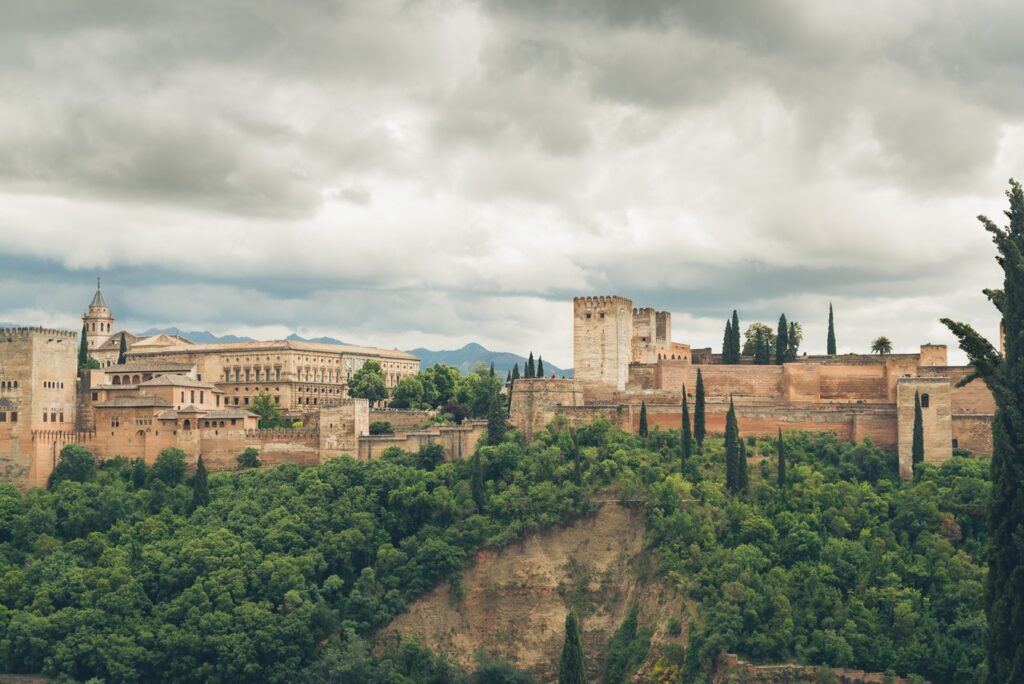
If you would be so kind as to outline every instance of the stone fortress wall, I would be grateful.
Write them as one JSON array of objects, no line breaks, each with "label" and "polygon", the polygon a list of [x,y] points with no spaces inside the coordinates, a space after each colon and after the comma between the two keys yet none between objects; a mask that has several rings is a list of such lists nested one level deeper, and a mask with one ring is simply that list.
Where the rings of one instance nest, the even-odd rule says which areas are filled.
[{"label": "stone fortress wall", "polygon": [[922,397],[926,461],[940,463],[951,457],[953,448],[964,448],[983,455],[992,450],[991,423],[996,404],[987,388],[980,380],[960,389],[954,386],[971,368],[948,366],[946,346],[925,344],[917,354],[808,356],[781,365],[721,364],[719,356],[671,341],[671,313],[633,307],[631,300],[619,296],[575,297],[573,301],[574,379],[557,381],[541,379],[517,380],[512,390],[510,420],[529,437],[561,413],[572,424],[585,423],[600,415],[628,432],[638,429],[640,406],[646,402],[649,427],[679,428],[682,389],[685,385],[692,411],[698,369],[703,376],[706,398],[706,424],[709,432],[723,432],[730,399],[734,402],[742,434],[773,437],[779,428],[835,432],[840,439],[858,442],[869,436],[877,445],[898,452],[902,476],[909,477],[915,392]]}]

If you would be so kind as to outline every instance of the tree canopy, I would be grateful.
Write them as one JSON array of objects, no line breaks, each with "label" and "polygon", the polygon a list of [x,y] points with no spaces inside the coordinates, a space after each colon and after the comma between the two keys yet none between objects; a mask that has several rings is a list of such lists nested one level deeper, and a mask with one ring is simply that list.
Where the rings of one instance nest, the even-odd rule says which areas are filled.
[{"label": "tree canopy", "polygon": [[348,385],[348,394],[352,397],[367,399],[372,404],[386,399],[388,394],[383,370],[379,362],[371,359],[366,361],[353,375]]}]

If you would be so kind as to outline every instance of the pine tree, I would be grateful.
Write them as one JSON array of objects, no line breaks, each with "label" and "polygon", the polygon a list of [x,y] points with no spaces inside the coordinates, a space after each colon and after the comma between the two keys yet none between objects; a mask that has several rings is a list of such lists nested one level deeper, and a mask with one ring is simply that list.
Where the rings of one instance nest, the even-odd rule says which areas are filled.
[{"label": "pine tree", "polygon": [[978,217],[992,237],[999,253],[996,259],[1004,274],[1003,289],[985,290],[986,294],[1002,315],[1005,356],[970,326],[947,319],[941,321],[958,337],[960,346],[967,354],[974,369],[959,385],[981,378],[992,392],[997,408],[993,423],[993,451],[991,461],[992,490],[988,514],[990,549],[988,556],[989,570],[986,581],[985,603],[988,621],[987,640],[988,682],[1024,682],[1024,594],[1021,590],[1021,578],[1024,574],[1024,547],[1019,539],[1024,525],[1024,374],[1024,194],[1019,183],[1011,179],[1008,196],[1010,207],[1006,214],[1010,224],[1003,230],[983,215]]},{"label": "pine tree", "polygon": [[725,440],[726,487],[729,492],[734,493],[738,493],[738,458],[739,448],[737,443],[738,435],[734,405],[732,399],[730,399],[730,406],[726,417]]},{"label": "pine tree", "polygon": [[781,429],[780,427],[778,431],[777,451],[778,455],[777,474],[777,484],[779,488],[783,488],[786,483],[786,462],[785,449]]},{"label": "pine tree", "polygon": [[586,679],[584,665],[584,659],[579,625],[575,613],[571,610],[566,617],[565,626],[565,638],[561,654],[558,680],[559,684],[586,684]]},{"label": "pine tree", "polygon": [[198,459],[195,475],[192,477],[192,495],[190,505],[190,511],[194,511],[199,508],[208,505],[210,501],[207,472],[201,454]]},{"label": "pine tree", "polygon": [[88,350],[87,329],[85,325],[83,326],[80,338],[80,343],[78,355],[78,365],[79,369],[83,369],[88,365],[89,357]]},{"label": "pine tree", "polygon": [[698,367],[694,415],[694,434],[698,450],[701,452],[706,432],[705,419],[705,393],[703,380],[701,371]]},{"label": "pine tree", "polygon": [[732,344],[733,340],[731,322],[727,318],[723,339],[721,358],[723,364],[729,364],[733,363],[732,358]]},{"label": "pine tree", "polygon": [[924,461],[924,446],[923,423],[922,405],[919,391],[915,391],[914,420],[912,438],[912,465],[916,465]]},{"label": "pine tree", "polygon": [[518,362],[516,362],[513,367],[511,374],[511,378],[513,382],[521,378]]},{"label": "pine tree", "polygon": [[545,374],[542,357],[538,355],[536,373],[536,377],[540,378],[544,378]]},{"label": "pine tree", "polygon": [[535,377],[535,367],[534,358],[531,350],[529,355],[525,370],[525,376],[527,379],[531,379]]},{"label": "pine tree", "polygon": [[649,434],[648,427],[648,420],[646,402],[642,400],[642,402],[639,420],[639,430],[638,432],[639,436],[646,438]]},{"label": "pine tree", "polygon": [[775,365],[782,365],[787,359],[789,351],[789,326],[785,314],[780,316],[776,338],[775,361]]},{"label": "pine tree", "polygon": [[120,337],[119,352],[117,363],[119,365],[126,363],[127,347],[126,336],[124,332],[122,332]]},{"label": "pine tree", "polygon": [[482,462],[479,451],[476,451],[472,457],[470,462],[471,474],[471,494],[478,512],[482,514],[486,501],[486,494],[483,477],[483,469]]},{"label": "pine tree", "polygon": [[733,310],[731,325],[732,340],[731,345],[732,355],[732,359],[731,363],[736,364],[740,363],[741,347],[741,338],[740,327],[737,310]]},{"label": "pine tree", "polygon": [[827,355],[837,355],[836,346],[836,342],[834,324],[833,307],[830,301],[829,308],[827,344]]},{"label": "pine tree", "polygon": [[690,420],[685,383],[682,387],[681,416],[681,465],[683,465],[688,461],[692,455],[692,437]]}]

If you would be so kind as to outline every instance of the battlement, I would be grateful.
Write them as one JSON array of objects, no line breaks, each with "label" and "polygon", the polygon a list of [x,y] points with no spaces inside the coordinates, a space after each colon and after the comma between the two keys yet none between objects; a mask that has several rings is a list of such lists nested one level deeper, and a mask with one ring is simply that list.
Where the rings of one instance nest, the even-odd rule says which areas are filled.
[{"label": "battlement", "polygon": [[576,309],[587,306],[597,307],[600,306],[610,306],[621,305],[632,310],[632,302],[630,299],[616,295],[609,295],[605,296],[596,296],[574,297],[573,302]]},{"label": "battlement", "polygon": [[646,315],[644,316],[656,315],[658,312],[654,308],[650,307],[635,307],[631,310],[634,316],[639,316]]},{"label": "battlement", "polygon": [[8,328],[0,328],[0,341],[4,338],[11,341],[15,338],[22,339],[29,339],[36,336],[58,337],[64,339],[75,340],[78,336],[77,332],[52,328],[36,327],[12,327]]}]

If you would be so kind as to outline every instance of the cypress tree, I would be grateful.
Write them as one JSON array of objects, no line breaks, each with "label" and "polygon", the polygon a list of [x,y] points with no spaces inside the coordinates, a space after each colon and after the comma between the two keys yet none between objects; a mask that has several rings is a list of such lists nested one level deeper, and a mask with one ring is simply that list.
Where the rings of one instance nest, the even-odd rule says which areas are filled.
[{"label": "cypress tree", "polygon": [[480,454],[478,449],[473,455],[470,462],[471,472],[471,494],[478,512],[482,513],[486,502],[486,495],[483,477],[483,469]]},{"label": "cypress tree", "polygon": [[565,638],[561,654],[558,680],[559,684],[586,684],[586,679],[584,665],[584,659],[579,626],[575,613],[571,610],[566,617],[565,626]]},{"label": "cypress tree", "polygon": [[506,384],[510,384],[512,380],[512,376],[511,371],[507,371],[506,382]]},{"label": "cypress tree", "polygon": [[638,434],[642,437],[647,437],[649,433],[648,428],[648,422],[646,402],[642,400],[642,402],[639,420],[639,429]]},{"label": "cypress tree", "polygon": [[682,387],[681,416],[681,465],[683,465],[689,460],[692,455],[692,438],[690,420],[685,383]]},{"label": "cypress tree", "polygon": [[207,472],[201,454],[198,459],[196,471],[192,479],[192,496],[190,504],[190,511],[194,511],[200,507],[208,505],[210,501]]},{"label": "cypress tree", "polygon": [[117,363],[119,365],[123,365],[126,361],[127,349],[126,336],[124,332],[122,332],[120,338],[119,353]]},{"label": "cypress tree", "polygon": [[571,427],[569,432],[572,444],[574,467],[574,483],[578,486],[582,486],[582,463],[576,430]]},{"label": "cypress tree", "polygon": [[88,352],[87,329],[85,325],[83,324],[82,330],[80,338],[80,343],[78,355],[78,366],[80,370],[87,366],[89,358]]},{"label": "cypress tree", "polygon": [[919,391],[915,391],[914,421],[913,425],[912,442],[912,465],[916,465],[924,460],[923,416],[920,395]]},{"label": "cypress tree", "polygon": [[490,365],[489,374],[491,378],[495,377],[495,369],[493,361]]},{"label": "cypress tree", "polygon": [[836,355],[836,342],[834,326],[833,306],[830,301],[829,308],[827,344],[827,355]]},{"label": "cypress tree", "polygon": [[783,488],[786,483],[786,476],[785,449],[781,429],[780,427],[778,431],[777,451],[778,455],[777,474],[777,484],[779,488]]},{"label": "cypress tree", "polygon": [[511,374],[511,380],[514,381],[521,378],[518,362],[515,362]]},{"label": "cypress tree", "polygon": [[1003,288],[984,291],[1002,315],[1005,356],[970,326],[946,318],[941,321],[958,337],[960,346],[968,355],[975,371],[958,384],[963,385],[977,378],[984,380],[994,397],[997,407],[993,423],[993,451],[990,465],[992,486],[988,515],[990,545],[985,600],[988,623],[986,650],[989,682],[1024,681],[1024,593],[1021,589],[1024,572],[1024,547],[1019,538],[1024,525],[1024,370],[1024,194],[1019,183],[1011,179],[1007,196],[1011,207],[1005,213],[1010,222],[1006,228],[1000,228],[984,216],[977,217],[992,236],[998,252],[996,259],[1004,275]]},{"label": "cypress tree", "polygon": [[742,493],[746,491],[749,483],[749,467],[748,463],[745,443],[738,430],[738,423],[736,423],[736,429],[738,449],[737,462],[736,467],[738,492]]},{"label": "cypress tree", "polygon": [[506,432],[506,417],[499,394],[495,393],[492,398],[488,412],[487,421],[487,443],[492,446],[500,444],[504,439]]},{"label": "cypress tree", "polygon": [[732,343],[733,339],[732,334],[731,321],[727,320],[724,332],[721,359],[723,364],[732,364]]},{"label": "cypress tree", "polygon": [[780,315],[776,339],[775,360],[775,365],[782,365],[787,359],[789,351],[789,326],[785,314]]},{"label": "cypress tree", "polygon": [[536,373],[536,377],[540,378],[544,378],[545,374],[542,357],[538,355]]},{"label": "cypress tree", "polygon": [[703,442],[706,434],[705,419],[705,393],[703,380],[701,371],[698,367],[697,376],[697,383],[695,400],[694,421],[694,434],[698,450],[702,450]]},{"label": "cypress tree", "polygon": [[726,484],[727,490],[732,493],[737,493],[738,489],[738,475],[737,471],[738,459],[738,434],[733,400],[730,398],[730,406],[726,417],[725,440]]},{"label": "cypress tree", "polygon": [[135,490],[141,489],[145,486],[147,475],[147,468],[143,458],[139,458],[134,461],[132,471],[132,485]]},{"label": "cypress tree", "polygon": [[741,348],[742,350],[740,328],[737,310],[734,310],[732,315],[731,328],[732,340],[731,345],[732,355],[732,359],[731,363],[736,364],[740,363]]},{"label": "cypress tree", "polygon": [[525,376],[527,379],[531,379],[535,377],[535,365],[533,356],[532,351],[530,351],[525,370]]}]

